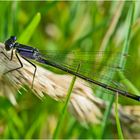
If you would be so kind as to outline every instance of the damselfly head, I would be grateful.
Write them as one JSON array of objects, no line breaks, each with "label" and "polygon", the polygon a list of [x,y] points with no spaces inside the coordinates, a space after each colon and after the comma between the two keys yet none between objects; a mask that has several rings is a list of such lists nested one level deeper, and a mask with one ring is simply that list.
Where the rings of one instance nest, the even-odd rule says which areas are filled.
[{"label": "damselfly head", "polygon": [[5,44],[5,49],[8,51],[15,47],[16,36],[12,36],[7,40],[6,40],[4,44]]}]

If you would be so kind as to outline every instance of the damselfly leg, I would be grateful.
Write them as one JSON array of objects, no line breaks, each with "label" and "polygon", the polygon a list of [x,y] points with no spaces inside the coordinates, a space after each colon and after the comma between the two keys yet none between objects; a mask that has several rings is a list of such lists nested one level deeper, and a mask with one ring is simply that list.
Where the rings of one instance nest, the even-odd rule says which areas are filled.
[{"label": "damselfly leg", "polygon": [[[10,70],[4,73],[5,74],[6,74],[15,70],[19,69],[23,67],[23,65],[21,61],[18,56],[18,55],[15,51],[15,54],[18,60],[19,61],[21,66],[15,69]],[[12,48],[10,59],[4,52],[0,52],[2,54],[10,61],[12,61],[13,57],[13,50]]]},{"label": "damselfly leg", "polygon": [[23,67],[23,65],[16,51],[15,54],[20,64],[20,67],[18,67],[14,69],[12,69],[4,73],[5,74],[6,74],[13,71],[17,70]]},{"label": "damselfly leg", "polygon": [[[13,71],[20,69],[24,66],[23,65],[16,51],[15,54],[15,55],[18,60],[20,64],[20,67],[15,68],[8,71],[3,74],[6,74]],[[32,83],[31,88],[33,88],[33,85],[36,72],[37,68],[34,64],[24,57],[22,57],[22,58],[32,65],[35,69],[34,71]],[[12,61],[13,55],[13,50],[12,50],[10,58],[3,52],[1,52],[8,60]]]},{"label": "damselfly leg", "polygon": [[30,61],[24,57],[22,55],[22,58],[32,65],[35,69],[33,74],[33,78],[31,87],[33,90],[33,87],[35,76],[37,69],[36,65],[34,64]]},{"label": "damselfly leg", "polygon": [[13,55],[13,50],[12,48],[10,59],[4,52],[0,52],[2,54],[9,60],[12,61]]}]

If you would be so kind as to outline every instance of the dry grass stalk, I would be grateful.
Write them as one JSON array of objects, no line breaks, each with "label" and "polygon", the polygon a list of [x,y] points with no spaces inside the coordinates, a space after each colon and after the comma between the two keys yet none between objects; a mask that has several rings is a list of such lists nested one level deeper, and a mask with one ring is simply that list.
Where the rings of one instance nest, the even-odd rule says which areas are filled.
[{"label": "dry grass stalk", "polygon": [[[103,103],[99,98],[92,96],[92,91],[89,87],[88,88],[84,82],[77,78],[71,97],[69,105],[69,109],[77,118],[83,122],[85,121],[86,122],[99,123],[102,116],[102,114],[98,105],[102,105]],[[15,58],[11,61],[7,60],[4,56],[4,55],[0,54],[1,59],[0,60],[0,67],[2,68],[0,72],[0,83],[1,95],[7,96],[14,105],[16,104],[16,99],[15,101],[14,95],[15,91],[22,87],[24,85],[26,85],[31,86],[32,82],[33,75],[34,69],[30,64],[21,58],[20,58],[25,66],[23,68],[12,72],[5,75],[2,75],[4,72],[14,68],[18,67],[18,62],[16,58]],[[46,93],[48,95],[55,100],[60,101],[61,101],[65,100],[67,91],[68,91],[69,86],[72,79],[72,76],[68,75],[61,75],[55,74],[39,66],[37,66],[37,71],[34,83],[34,87],[33,90],[36,95],[40,98],[44,97]],[[4,50],[4,45],[0,43],[0,51],[3,51],[7,54]]]},{"label": "dry grass stalk", "polygon": [[[69,110],[79,121],[88,123],[92,123],[99,124],[102,118],[102,113],[101,111],[106,108],[106,103],[93,95],[93,91],[89,88],[85,82],[80,79],[77,78],[71,97],[69,105]],[[18,65],[17,59],[14,57],[13,61],[10,61],[5,58],[4,55],[0,54],[0,86],[0,95],[7,96],[14,105],[16,105],[16,100],[14,95],[18,89],[25,85],[31,86],[34,69],[29,63],[23,60],[22,61],[24,65],[25,66],[21,69],[4,75],[2,74],[9,69],[16,68]],[[37,66],[37,72],[34,83],[34,93],[40,98],[44,97],[46,93],[48,95],[55,100],[60,101],[61,101],[65,100],[66,96],[72,77],[73,76],[67,75],[61,75],[55,74],[39,66]],[[140,111],[139,106],[129,106],[121,107],[119,108],[120,118],[123,123],[130,124],[140,124]],[[0,43],[0,51],[4,51],[4,45]],[[112,110],[112,116],[114,116],[114,114],[113,109]]]}]

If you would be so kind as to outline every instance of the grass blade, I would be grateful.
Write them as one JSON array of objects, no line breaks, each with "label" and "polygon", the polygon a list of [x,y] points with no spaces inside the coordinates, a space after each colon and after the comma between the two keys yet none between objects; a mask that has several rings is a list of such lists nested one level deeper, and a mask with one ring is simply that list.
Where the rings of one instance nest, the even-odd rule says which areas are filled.
[{"label": "grass blade", "polygon": [[[131,28],[133,23],[134,17],[135,4],[136,3],[132,2],[132,5],[129,10],[126,20],[126,25],[128,29],[127,30],[126,37],[122,51],[122,55],[120,61],[119,66],[124,69],[126,62],[126,58],[125,60],[124,54],[128,54],[130,43],[131,37]],[[120,139],[125,139],[123,138],[123,134],[122,132],[120,123],[118,113],[118,105],[117,107],[118,103],[118,94],[117,96],[115,106],[116,121],[118,133]],[[124,78],[122,73],[119,69],[119,72],[118,72],[121,78],[123,77]],[[125,79],[124,82],[130,86],[130,82],[127,82],[129,81]]]},{"label": "grass blade", "polygon": [[123,140],[124,139],[121,127],[118,113],[118,93],[116,97],[115,108],[115,114],[116,122],[118,133],[119,139]]},{"label": "grass blade", "polygon": [[[126,21],[127,30],[126,37],[123,48],[122,53],[121,60],[120,58],[119,68],[120,66],[123,70],[124,69],[126,62],[126,58],[125,60],[124,54],[128,54],[129,49],[130,45],[129,46],[131,39],[131,29],[134,19],[135,4],[136,3],[132,2],[132,5],[129,10]],[[134,94],[139,95],[139,92],[137,88],[125,77],[124,73],[120,70],[119,69],[118,74],[121,80]]]},{"label": "grass blade", "polygon": [[104,114],[104,116],[101,128],[102,128],[101,133],[101,139],[105,138],[104,137],[105,132],[108,118],[110,114],[111,109],[114,101],[115,96],[112,96],[112,97],[106,110]]},{"label": "grass blade", "polygon": [[26,44],[30,39],[35,30],[41,19],[41,14],[39,13],[37,13],[34,17],[30,23],[20,36],[18,40],[20,43],[25,43]]},{"label": "grass blade", "polygon": [[[70,100],[70,96],[73,89],[76,78],[76,76],[74,76],[71,83],[67,93],[67,98],[65,104],[63,108],[59,119],[54,133],[53,138],[56,139],[58,138],[60,130],[61,130],[61,128],[65,115],[69,100]],[[79,68],[80,64],[77,69],[78,72]]]},{"label": "grass blade", "polygon": [[[126,21],[126,26],[128,27],[126,35],[126,39],[124,43],[123,49],[122,50],[122,54],[120,60],[119,66],[122,68],[124,68],[126,61],[125,56],[124,58],[124,54],[127,54],[129,49],[130,36],[131,30],[130,31],[131,27],[131,26],[133,22],[134,6],[133,4],[132,7],[131,6],[127,16]],[[105,112],[102,125],[101,138],[103,138],[105,133],[105,130],[107,122],[110,112],[114,99],[114,98],[113,96],[110,100],[109,106],[108,107]],[[121,71],[119,74],[122,73]]]},{"label": "grass blade", "polygon": [[25,136],[25,139],[29,139],[33,138],[33,136],[35,132],[37,129],[38,128],[39,128],[42,122],[42,119],[43,121],[46,116],[45,117],[45,113],[43,114],[41,114],[37,117],[39,118],[36,118],[34,122],[31,126],[27,132]]},{"label": "grass blade", "polygon": [[123,48],[122,53],[122,54],[119,65],[121,68],[124,68],[126,63],[126,59],[124,59],[124,54],[128,54],[130,41],[131,40],[130,35],[131,37],[131,28],[133,23],[134,11],[135,6],[133,2],[132,5],[129,10],[126,20],[126,24],[127,28],[126,37]]}]

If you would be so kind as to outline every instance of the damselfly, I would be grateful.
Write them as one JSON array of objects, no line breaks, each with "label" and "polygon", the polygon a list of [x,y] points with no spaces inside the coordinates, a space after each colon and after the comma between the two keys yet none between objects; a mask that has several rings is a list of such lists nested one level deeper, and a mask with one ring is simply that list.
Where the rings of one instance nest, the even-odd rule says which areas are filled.
[{"label": "damselfly", "polygon": [[0,52],[11,61],[13,57],[13,53],[15,49],[15,55],[17,58],[21,66],[14,69],[8,70],[10,71],[5,72],[5,74],[11,72],[15,70],[21,69],[23,66],[23,65],[18,55],[18,54],[24,59],[32,65],[35,69],[33,76],[32,89],[33,87],[34,79],[35,77],[37,68],[35,64],[34,64],[29,60],[34,60],[40,63],[54,67],[59,69],[68,73],[76,76],[89,82],[99,86],[103,88],[114,92],[127,97],[133,99],[137,101],[140,101],[140,96],[134,95],[124,90],[122,90],[118,88],[116,88],[102,82],[100,82],[85,75],[71,69],[52,60],[48,58],[48,59],[43,57],[43,56],[38,49],[34,48],[33,47],[18,43],[17,41],[16,43],[16,38],[15,36],[11,36],[8,40],[5,41],[5,47],[6,51],[10,51],[11,49],[11,54],[10,59],[4,52]]}]

